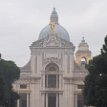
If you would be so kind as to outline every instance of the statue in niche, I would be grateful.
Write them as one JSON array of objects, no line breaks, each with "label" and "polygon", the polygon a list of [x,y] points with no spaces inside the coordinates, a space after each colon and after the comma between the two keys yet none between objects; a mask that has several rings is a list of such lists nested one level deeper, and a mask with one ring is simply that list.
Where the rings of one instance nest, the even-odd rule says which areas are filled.
[{"label": "statue in niche", "polygon": [[52,21],[50,23],[50,28],[53,33],[55,29],[55,23],[56,22]]}]

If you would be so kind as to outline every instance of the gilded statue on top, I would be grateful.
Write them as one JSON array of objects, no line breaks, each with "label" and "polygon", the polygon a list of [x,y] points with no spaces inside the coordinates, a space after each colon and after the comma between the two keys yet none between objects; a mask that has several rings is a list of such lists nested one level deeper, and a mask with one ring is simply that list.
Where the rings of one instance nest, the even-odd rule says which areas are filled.
[{"label": "gilded statue on top", "polygon": [[56,22],[52,21],[50,23],[50,28],[53,33],[55,29],[55,23]]}]

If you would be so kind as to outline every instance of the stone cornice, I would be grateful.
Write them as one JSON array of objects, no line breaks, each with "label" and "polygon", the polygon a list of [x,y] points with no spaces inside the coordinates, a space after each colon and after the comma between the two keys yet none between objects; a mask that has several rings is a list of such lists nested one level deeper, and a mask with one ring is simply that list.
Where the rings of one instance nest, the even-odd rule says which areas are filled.
[{"label": "stone cornice", "polygon": [[42,78],[38,77],[31,77],[29,78],[20,78],[19,80],[15,81],[15,84],[20,84],[24,83],[29,84],[29,83],[34,84],[32,83],[37,84],[41,83],[40,82],[40,79]]},{"label": "stone cornice", "polygon": [[29,89],[16,89],[14,90],[18,93],[31,93],[31,90]]},{"label": "stone cornice", "polygon": [[40,91],[43,93],[63,93],[63,90],[59,89],[45,89]]},{"label": "stone cornice", "polygon": [[45,64],[48,63],[46,64],[51,63],[56,63],[61,64],[61,59],[60,59],[56,57],[49,57],[51,58],[47,58],[43,60],[43,64]]},{"label": "stone cornice", "polygon": [[62,39],[52,34],[52,36],[50,36],[44,39],[42,39],[32,43],[33,44],[29,47],[32,49],[39,49],[37,48],[42,49],[46,48],[49,49],[49,48],[54,49],[54,48],[57,49],[55,48],[60,49],[72,49],[74,51],[75,48],[72,43]]}]

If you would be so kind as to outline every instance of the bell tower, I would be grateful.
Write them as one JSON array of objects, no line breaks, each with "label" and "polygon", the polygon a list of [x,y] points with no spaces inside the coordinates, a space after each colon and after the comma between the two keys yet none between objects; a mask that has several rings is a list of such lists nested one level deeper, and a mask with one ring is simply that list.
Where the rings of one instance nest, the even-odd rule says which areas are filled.
[{"label": "bell tower", "polygon": [[78,49],[75,55],[76,57],[76,62],[77,64],[82,66],[89,63],[89,61],[91,58],[91,51],[89,50],[89,46],[88,45],[85,41],[84,37],[83,37],[80,44],[79,43]]}]

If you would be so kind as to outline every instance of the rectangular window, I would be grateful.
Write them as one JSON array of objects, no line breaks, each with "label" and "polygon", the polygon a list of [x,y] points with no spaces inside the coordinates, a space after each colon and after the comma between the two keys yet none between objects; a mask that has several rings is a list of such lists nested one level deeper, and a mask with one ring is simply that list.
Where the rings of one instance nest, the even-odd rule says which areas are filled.
[{"label": "rectangular window", "polygon": [[19,94],[20,96],[20,100],[19,107],[27,107],[27,94],[25,93],[21,93]]},{"label": "rectangular window", "polygon": [[56,107],[56,94],[48,94],[48,107]]},{"label": "rectangular window", "polygon": [[45,88],[47,88],[47,75],[45,75]]},{"label": "rectangular window", "polygon": [[56,88],[56,75],[48,75],[48,88]]},{"label": "rectangular window", "polygon": [[59,86],[59,75],[54,75],[50,74],[52,75],[45,75],[45,88],[58,88]]},{"label": "rectangular window", "polygon": [[84,103],[83,96],[82,94],[78,94],[77,100],[77,104],[78,106],[76,107],[84,107]]},{"label": "rectangular window", "polygon": [[84,87],[84,85],[78,85],[78,89],[83,89]]},{"label": "rectangular window", "polygon": [[27,88],[27,84],[20,84],[20,88],[23,89]]}]

